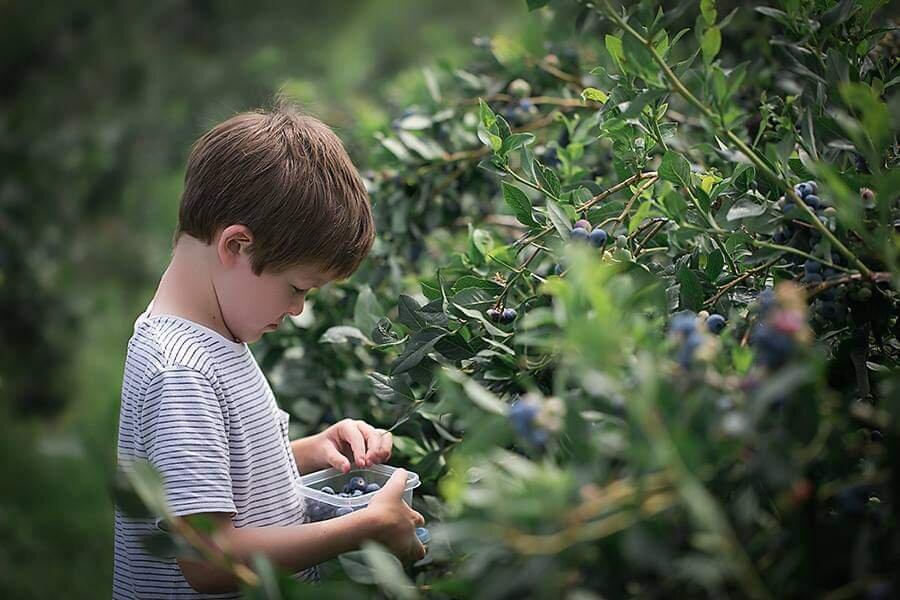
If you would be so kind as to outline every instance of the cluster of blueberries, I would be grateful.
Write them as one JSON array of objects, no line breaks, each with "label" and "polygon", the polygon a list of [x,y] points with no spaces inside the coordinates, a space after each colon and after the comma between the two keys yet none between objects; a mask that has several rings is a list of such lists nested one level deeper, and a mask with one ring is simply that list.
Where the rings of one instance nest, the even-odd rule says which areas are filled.
[{"label": "cluster of blueberries", "polygon": [[[773,241],[778,244],[787,244],[792,247],[814,255],[821,256],[828,252],[828,260],[835,265],[843,266],[846,262],[843,256],[836,252],[820,251],[816,246],[822,241],[821,231],[797,224],[789,215],[795,203],[782,196],[777,203],[785,215],[784,224],[773,236]],[[815,181],[808,181],[794,185],[794,190],[804,203],[811,208],[822,223],[830,227],[836,210],[828,202],[817,195],[818,187]],[[840,302],[841,290],[836,286],[822,291],[817,295],[812,307],[816,314],[826,320],[833,321],[842,320],[846,315],[846,306]],[[798,276],[800,282],[809,285],[815,285],[840,275],[835,269],[827,268],[819,261],[808,259],[802,265],[803,271]],[[801,257],[792,254],[788,259],[798,262]]]},{"label": "cluster of blueberries", "polygon": [[723,330],[727,323],[726,317],[716,313],[709,314],[705,310],[698,314],[691,311],[683,311],[673,315],[669,329],[670,334],[677,342],[676,360],[683,368],[688,369],[693,361],[696,352],[704,342],[703,326],[709,332],[717,335]]},{"label": "cluster of blueberries", "polygon": [[[363,477],[353,476],[344,486],[341,491],[337,493],[331,486],[324,486],[318,491],[331,495],[344,498],[356,497],[378,491],[382,487],[377,483],[367,483]],[[363,507],[337,506],[307,498],[307,512],[311,521],[320,521],[349,514]]]},{"label": "cluster of blueberries", "polygon": [[588,242],[595,247],[599,248],[606,245],[608,238],[608,233],[599,227],[592,229],[591,223],[585,219],[580,219],[574,223],[573,227],[570,231],[570,236],[572,240]]},{"label": "cluster of blueberries", "polygon": [[541,447],[549,440],[549,433],[535,421],[541,408],[535,403],[519,397],[513,403],[510,407],[508,418],[513,428],[517,434],[534,446]]},{"label": "cluster of blueberries", "polygon": [[517,316],[517,311],[512,308],[505,308],[501,309],[491,308],[486,311],[486,315],[491,321],[502,324],[508,324],[515,320]]}]

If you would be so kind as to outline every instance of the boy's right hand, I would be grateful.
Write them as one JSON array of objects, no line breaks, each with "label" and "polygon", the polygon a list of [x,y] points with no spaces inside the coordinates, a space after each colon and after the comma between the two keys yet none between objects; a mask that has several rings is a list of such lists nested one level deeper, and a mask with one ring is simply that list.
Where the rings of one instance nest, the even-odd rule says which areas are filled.
[{"label": "boy's right hand", "polygon": [[425,555],[425,548],[415,535],[415,527],[424,525],[424,517],[404,502],[402,497],[404,492],[407,476],[405,469],[397,469],[379,492],[374,495],[367,508],[375,525],[375,540],[384,546],[402,560],[421,560]]}]

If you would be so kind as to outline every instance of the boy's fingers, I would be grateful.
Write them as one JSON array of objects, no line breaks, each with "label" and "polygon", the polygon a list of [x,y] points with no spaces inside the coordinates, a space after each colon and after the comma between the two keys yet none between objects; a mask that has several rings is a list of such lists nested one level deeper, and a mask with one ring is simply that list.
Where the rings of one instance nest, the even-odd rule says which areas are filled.
[{"label": "boy's fingers", "polygon": [[386,462],[391,457],[393,442],[393,437],[391,433],[383,430],[378,430],[381,443],[379,451],[379,458],[380,462]]},{"label": "boy's fingers", "polygon": [[354,459],[359,467],[367,467],[365,456],[365,442],[359,428],[355,422],[349,419],[344,422],[342,429],[342,437],[351,447]]},{"label": "boy's fingers", "polygon": [[333,446],[326,447],[326,460],[331,466],[343,472],[348,472],[351,466],[349,460]]},{"label": "boy's fingers", "polygon": [[359,422],[359,428],[364,435],[367,450],[366,455],[367,466],[376,463],[381,462],[380,455],[381,437],[376,429],[370,425],[364,422]]},{"label": "boy's fingers", "polygon": [[405,469],[397,469],[391,476],[378,493],[378,495],[385,495],[392,497],[400,498],[404,492],[407,476]]}]

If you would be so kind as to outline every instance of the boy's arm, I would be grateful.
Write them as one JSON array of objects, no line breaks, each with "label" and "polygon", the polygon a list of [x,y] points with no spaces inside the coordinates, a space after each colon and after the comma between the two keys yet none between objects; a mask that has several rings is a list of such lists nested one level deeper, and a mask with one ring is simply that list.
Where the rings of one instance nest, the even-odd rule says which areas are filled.
[{"label": "boy's arm", "polygon": [[306,474],[332,466],[318,456],[318,450],[321,446],[323,432],[310,436],[296,439],[291,442],[291,448],[296,463],[301,474]]},{"label": "boy's arm", "polygon": [[[235,528],[228,515],[221,513],[206,513],[219,525],[213,539],[220,548],[233,558],[249,563],[252,556],[258,553],[266,555],[272,562],[292,573],[314,566],[345,552],[358,549],[362,540],[375,537],[378,526],[364,509],[343,517],[303,525]],[[231,573],[207,563],[185,558],[178,558],[178,563],[187,581],[198,592],[208,594],[226,593],[238,591],[239,582]]]},{"label": "boy's arm", "polygon": [[[272,562],[293,573],[310,567],[348,551],[357,549],[364,539],[376,540],[402,559],[421,559],[425,553],[424,548],[415,536],[415,527],[424,525],[424,518],[402,500],[406,479],[406,470],[398,469],[369,503],[367,508],[347,515],[319,522],[288,526],[250,527],[235,528],[228,515],[221,513],[204,513],[217,523],[218,527],[212,537],[214,542],[225,552],[236,559],[247,562],[257,553],[267,556]],[[207,563],[179,557],[178,564],[189,584],[197,591],[203,593],[224,593],[237,591],[239,583],[229,572]]]}]

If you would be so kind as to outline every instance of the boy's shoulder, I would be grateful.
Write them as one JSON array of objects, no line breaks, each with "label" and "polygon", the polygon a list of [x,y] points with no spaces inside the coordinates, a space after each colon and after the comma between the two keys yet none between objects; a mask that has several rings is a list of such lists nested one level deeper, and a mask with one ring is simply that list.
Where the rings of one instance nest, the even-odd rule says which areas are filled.
[{"label": "boy's shoulder", "polygon": [[142,378],[164,371],[175,369],[187,369],[201,373],[213,381],[217,379],[216,372],[224,366],[253,359],[246,344],[235,343],[225,339],[219,334],[195,322],[173,315],[162,315],[148,316],[149,308],[135,320],[133,335],[129,339],[126,361],[126,375],[140,373]]}]

